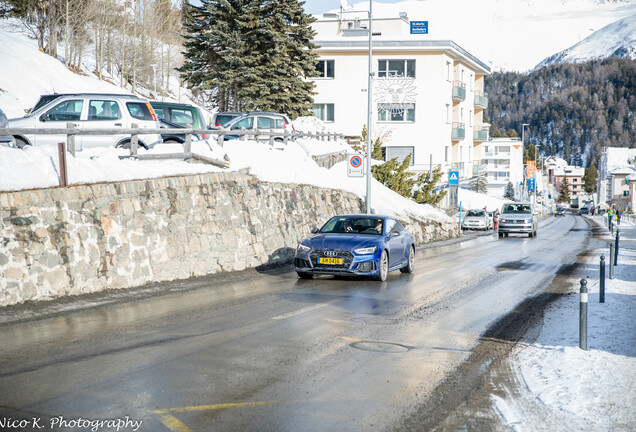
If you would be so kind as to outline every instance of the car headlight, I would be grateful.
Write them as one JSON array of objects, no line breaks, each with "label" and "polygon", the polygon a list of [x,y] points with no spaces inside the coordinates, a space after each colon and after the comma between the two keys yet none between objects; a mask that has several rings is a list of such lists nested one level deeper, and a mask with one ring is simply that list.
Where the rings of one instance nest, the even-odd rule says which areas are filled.
[{"label": "car headlight", "polygon": [[297,250],[300,252],[307,252],[311,250],[311,248],[301,243],[300,245],[299,243]]},{"label": "car headlight", "polygon": [[356,249],[355,248],[354,253],[359,255],[370,254],[377,252],[378,248],[377,246],[372,246],[374,247],[368,247]]}]

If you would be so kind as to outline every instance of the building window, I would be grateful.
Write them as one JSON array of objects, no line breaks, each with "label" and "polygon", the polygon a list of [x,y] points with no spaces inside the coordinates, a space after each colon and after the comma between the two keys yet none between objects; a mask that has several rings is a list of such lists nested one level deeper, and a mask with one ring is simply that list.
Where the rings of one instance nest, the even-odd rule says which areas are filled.
[{"label": "building window", "polygon": [[329,104],[321,103],[319,104],[314,104],[314,116],[325,122],[334,122],[334,111],[335,111],[333,103]]},{"label": "building window", "polygon": [[316,69],[317,73],[315,77],[318,78],[335,78],[335,60],[318,60],[316,64]]},{"label": "building window", "polygon": [[386,155],[386,161],[393,160],[391,159],[397,158],[398,162],[403,162],[406,157],[410,155],[410,160],[409,165],[414,165],[414,147],[400,147],[396,146],[396,147],[390,146],[392,147],[385,147]]},{"label": "building window", "polygon": [[448,82],[452,81],[452,73],[451,62],[447,61],[446,62],[446,78]]},{"label": "building window", "polygon": [[469,126],[472,127],[473,125],[473,112],[471,109],[469,112]]},{"label": "building window", "polygon": [[473,87],[474,81],[473,74],[470,74],[469,88],[471,92],[474,88]]},{"label": "building window", "polygon": [[452,113],[450,104],[446,104],[446,122],[447,124],[451,123]]},{"label": "building window", "polygon": [[415,78],[415,60],[378,60],[378,77],[382,78],[391,77],[402,77]]},{"label": "building window", "polygon": [[378,121],[387,122],[415,122],[415,106],[414,102],[409,104],[402,104],[404,107],[404,109],[398,110],[392,110],[390,106],[385,106],[389,104],[378,104]]},{"label": "building window", "polygon": [[577,179],[575,178],[573,178],[573,183],[576,183],[577,181]]},{"label": "building window", "polygon": [[448,163],[449,159],[449,146],[445,146],[445,162]]}]

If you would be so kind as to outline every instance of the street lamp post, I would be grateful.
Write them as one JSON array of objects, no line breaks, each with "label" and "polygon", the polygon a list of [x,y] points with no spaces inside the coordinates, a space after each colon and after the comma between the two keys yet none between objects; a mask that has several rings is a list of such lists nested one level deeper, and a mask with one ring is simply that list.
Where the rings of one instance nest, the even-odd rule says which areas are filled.
[{"label": "street lamp post", "polygon": [[[367,132],[366,155],[366,213],[371,215],[371,145],[372,141],[371,137],[372,133],[372,129],[371,125],[372,119],[372,80],[373,76],[372,67],[372,26],[373,20],[372,16],[373,12],[373,0],[369,0],[368,22],[368,73],[367,92],[368,96],[367,107]],[[329,18],[337,18],[338,14],[326,13],[322,17]],[[359,11],[345,11],[341,10],[340,13],[359,13]]]},{"label": "street lamp post", "polygon": [[[522,149],[525,149],[525,127],[528,126],[529,126],[529,124],[523,123],[522,126]],[[526,180],[527,184],[529,184],[529,173]],[[535,171],[536,169],[536,159],[535,161]],[[536,183],[535,185],[535,192],[536,190]]]}]

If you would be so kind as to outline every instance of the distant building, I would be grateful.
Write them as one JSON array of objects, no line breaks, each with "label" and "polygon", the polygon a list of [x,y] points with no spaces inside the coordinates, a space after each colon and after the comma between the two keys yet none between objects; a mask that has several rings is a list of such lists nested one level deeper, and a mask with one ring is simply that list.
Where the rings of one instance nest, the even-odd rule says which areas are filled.
[{"label": "distant building", "polygon": [[636,171],[636,148],[608,147],[604,147],[601,156],[598,167],[597,194],[599,203],[607,203],[619,205],[623,207],[627,206],[631,202],[630,208],[634,209],[633,185],[630,184],[636,181],[634,174]]},{"label": "distant building", "polygon": [[482,144],[484,149],[483,158],[487,180],[488,194],[494,196],[503,197],[507,184],[512,182],[516,195],[520,196],[523,183],[523,147],[520,138],[492,138]]},{"label": "distant building", "polygon": [[566,161],[560,158],[554,157],[548,157],[545,161],[545,165],[548,172],[548,182],[554,186],[553,198],[556,199],[561,189],[561,184],[566,177],[569,185],[569,194],[571,199],[580,198],[585,197],[584,185],[583,178],[585,174],[585,168],[567,165]]},{"label": "distant building", "polygon": [[[490,67],[451,40],[430,40],[427,35],[411,35],[410,22],[405,13],[398,18],[373,18],[373,43],[372,70],[374,75],[372,91],[372,130],[375,137],[380,133],[389,133],[384,145],[385,159],[411,157],[410,170],[417,172],[427,171],[438,166],[444,171],[455,170],[465,179],[483,171],[483,144],[488,138],[488,124],[484,123],[483,111],[488,105],[488,96],[484,91],[484,76],[490,73]],[[368,15],[366,11],[359,13],[340,13],[331,18],[320,19],[312,25],[317,32],[318,76],[310,78],[316,83],[315,116],[331,124],[335,130],[351,136],[360,136],[367,119],[368,45]]]}]

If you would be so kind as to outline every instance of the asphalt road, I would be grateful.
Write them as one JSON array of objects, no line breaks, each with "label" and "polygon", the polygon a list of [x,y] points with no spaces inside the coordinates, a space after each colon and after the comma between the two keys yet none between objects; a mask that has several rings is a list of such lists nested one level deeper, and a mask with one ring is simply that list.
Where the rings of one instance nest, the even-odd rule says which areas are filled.
[{"label": "asphalt road", "polygon": [[149,287],[124,294],[95,295],[63,302],[6,309],[0,328],[0,422],[9,417],[23,421],[24,430],[33,430],[33,418],[50,430],[81,430],[74,421],[120,420],[129,422],[121,430],[136,430],[133,421],[142,421],[136,431],[353,431],[417,429],[456,407],[457,397],[439,402],[444,382],[481,348],[494,323],[503,327],[517,305],[547,289],[557,274],[576,264],[577,255],[584,252],[591,235],[586,219],[569,215],[564,218],[545,218],[535,239],[514,235],[499,240],[493,233],[470,235],[472,240],[418,248],[414,274],[391,273],[386,282],[325,278],[300,281],[290,267],[261,272],[253,271]]}]

